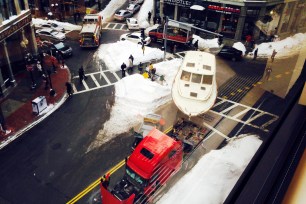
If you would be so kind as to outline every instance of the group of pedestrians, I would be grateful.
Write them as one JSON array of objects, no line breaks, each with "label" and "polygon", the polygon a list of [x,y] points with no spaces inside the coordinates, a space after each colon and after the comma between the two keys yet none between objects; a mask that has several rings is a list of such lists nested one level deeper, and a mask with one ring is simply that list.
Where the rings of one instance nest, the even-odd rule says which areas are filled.
[{"label": "group of pedestrians", "polygon": [[134,58],[132,54],[131,54],[128,59],[129,63],[127,68],[127,66],[124,62],[122,63],[121,68],[122,73],[122,77],[123,79],[126,75],[126,70],[129,74],[133,72],[133,66]]}]

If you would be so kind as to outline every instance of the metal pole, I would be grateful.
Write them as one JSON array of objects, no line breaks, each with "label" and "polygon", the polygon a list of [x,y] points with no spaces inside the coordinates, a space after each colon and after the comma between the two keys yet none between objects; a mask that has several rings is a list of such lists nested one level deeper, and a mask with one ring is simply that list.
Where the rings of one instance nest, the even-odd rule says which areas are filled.
[{"label": "metal pole", "polygon": [[166,56],[167,42],[167,36],[168,22],[168,18],[169,17],[165,16],[165,19],[166,23],[165,21],[164,31],[163,36],[164,34],[164,59],[163,59],[165,62]]}]

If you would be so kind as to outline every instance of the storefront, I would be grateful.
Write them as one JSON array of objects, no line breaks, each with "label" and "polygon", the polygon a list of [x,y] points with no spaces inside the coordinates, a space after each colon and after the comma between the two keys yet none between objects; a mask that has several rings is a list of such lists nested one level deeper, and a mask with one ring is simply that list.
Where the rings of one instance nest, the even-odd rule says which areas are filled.
[{"label": "storefront", "polygon": [[25,70],[25,66],[24,57],[27,52],[34,53],[37,51],[35,39],[33,27],[31,25],[32,18],[31,15],[30,10],[26,10],[15,18],[6,22],[0,26],[0,65],[1,71],[0,75],[1,93],[5,91],[7,87],[14,84],[15,80],[14,76],[18,73]]}]

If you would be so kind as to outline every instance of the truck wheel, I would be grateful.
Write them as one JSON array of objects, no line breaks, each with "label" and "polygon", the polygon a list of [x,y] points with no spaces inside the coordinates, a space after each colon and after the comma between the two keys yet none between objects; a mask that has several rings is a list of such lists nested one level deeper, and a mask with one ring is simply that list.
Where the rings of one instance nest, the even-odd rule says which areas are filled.
[{"label": "truck wheel", "polygon": [[123,39],[122,37],[121,41],[125,41],[124,37]]}]

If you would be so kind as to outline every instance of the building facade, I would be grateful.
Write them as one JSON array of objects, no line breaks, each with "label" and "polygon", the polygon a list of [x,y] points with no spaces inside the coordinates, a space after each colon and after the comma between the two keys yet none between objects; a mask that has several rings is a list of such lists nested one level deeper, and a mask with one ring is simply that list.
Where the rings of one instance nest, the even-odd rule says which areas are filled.
[{"label": "building facade", "polygon": [[246,35],[251,35],[256,40],[266,40],[272,36],[277,35],[282,38],[286,37],[295,33],[306,31],[306,8],[305,10],[306,0],[259,0],[255,1],[251,0],[155,0],[154,7],[154,14],[162,17],[166,15],[171,19],[190,23],[195,25],[198,27],[223,34],[224,37],[232,39],[236,41],[244,40]]},{"label": "building facade", "polygon": [[12,87],[15,83],[15,77],[14,77],[17,73],[25,70],[25,64],[24,60],[26,53],[37,53],[37,48],[35,38],[34,27],[32,23],[32,19],[27,0],[0,0],[0,70],[0,93],[4,94],[11,85]]}]

